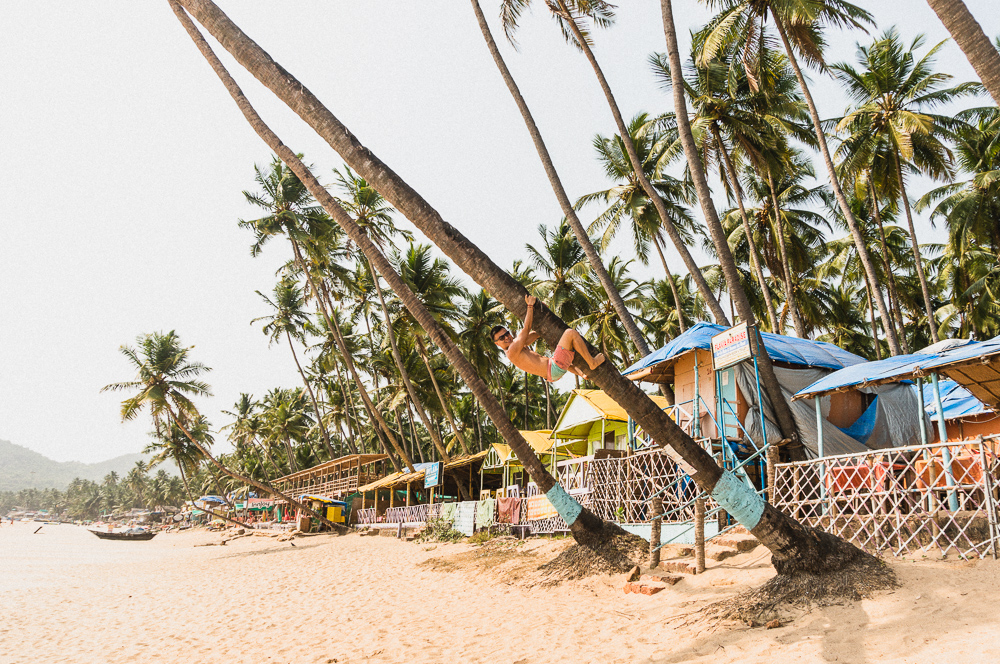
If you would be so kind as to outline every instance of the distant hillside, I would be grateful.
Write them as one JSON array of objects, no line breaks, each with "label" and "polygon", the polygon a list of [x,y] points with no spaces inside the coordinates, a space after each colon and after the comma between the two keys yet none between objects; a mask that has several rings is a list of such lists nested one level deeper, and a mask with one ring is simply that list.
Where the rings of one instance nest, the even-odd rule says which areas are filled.
[{"label": "distant hillside", "polygon": [[[0,491],[16,491],[28,488],[53,488],[64,490],[75,477],[99,482],[112,470],[122,475],[132,468],[136,462],[147,457],[139,453],[122,455],[106,461],[90,464],[78,462],[56,462],[36,452],[4,440],[0,440]],[[174,469],[165,465],[161,466],[172,474]]]}]

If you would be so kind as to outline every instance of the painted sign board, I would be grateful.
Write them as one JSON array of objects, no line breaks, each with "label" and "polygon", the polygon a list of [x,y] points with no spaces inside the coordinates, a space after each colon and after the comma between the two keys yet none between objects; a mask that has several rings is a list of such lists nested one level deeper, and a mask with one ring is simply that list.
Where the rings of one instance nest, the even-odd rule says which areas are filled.
[{"label": "painted sign board", "polygon": [[429,464],[425,471],[424,484],[424,488],[430,488],[439,486],[441,483],[442,470],[443,464],[439,462]]},{"label": "painted sign board", "polygon": [[713,359],[715,370],[719,370],[736,364],[752,357],[751,347],[748,327],[746,323],[742,323],[714,336],[711,341],[712,345]]}]

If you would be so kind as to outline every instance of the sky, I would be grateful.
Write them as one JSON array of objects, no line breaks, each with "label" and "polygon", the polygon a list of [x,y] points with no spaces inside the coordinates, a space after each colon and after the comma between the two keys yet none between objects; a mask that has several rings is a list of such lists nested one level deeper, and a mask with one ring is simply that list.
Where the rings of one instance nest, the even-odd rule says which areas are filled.
[{"label": "sky", "polygon": [[[102,386],[134,377],[119,349],[146,332],[176,330],[195,358],[214,369],[207,377],[215,395],[199,405],[218,429],[241,392],[262,396],[269,388],[300,383],[287,346],[271,346],[254,319],[268,312],[256,291],[269,292],[289,250],[275,241],[256,259],[248,253],[253,237],[236,222],[261,216],[241,194],[253,186],[254,164],[265,166],[271,158],[164,2],[6,0],[0,54],[0,366],[0,437],[60,461],[94,462],[141,450],[148,443],[149,416],[123,424],[118,415],[122,394],[100,392]],[[216,0],[234,21],[307,86],[371,149],[502,267],[525,258],[524,243],[538,243],[538,224],[554,225],[562,216],[523,123],[489,56],[469,4],[447,0],[253,3]],[[595,134],[614,134],[613,120],[586,59],[565,43],[541,4],[523,19],[517,52],[502,40],[493,2],[482,2],[513,75],[526,97],[571,199],[609,186],[590,146]],[[665,50],[658,2],[624,3],[615,26],[596,35],[596,52],[625,116],[673,109],[646,65],[649,54]],[[223,52],[216,49],[268,124],[329,183],[342,161],[325,143]],[[948,36],[924,0],[860,3],[876,16],[875,34],[895,24],[906,41],[924,31],[932,44]],[[703,5],[692,0],[673,3],[683,49],[709,16]],[[847,102],[831,80],[813,73],[814,93],[823,118],[842,114]],[[948,42],[938,57],[938,68],[964,82],[975,75],[957,47]],[[829,34],[828,61],[853,60],[856,41],[871,39],[858,32]],[[989,35],[1000,34],[1000,19],[989,0],[965,0]],[[921,242],[941,241],[943,234],[920,217],[917,229]],[[611,248],[628,258],[629,245],[622,241]],[[641,278],[663,275],[640,267]],[[916,182],[917,197],[931,185]]]}]

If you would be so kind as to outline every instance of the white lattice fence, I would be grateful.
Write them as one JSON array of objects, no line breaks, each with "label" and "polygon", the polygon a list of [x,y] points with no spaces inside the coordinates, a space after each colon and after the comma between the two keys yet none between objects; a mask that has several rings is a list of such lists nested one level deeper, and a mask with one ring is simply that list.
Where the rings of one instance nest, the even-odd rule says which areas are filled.
[{"label": "white lattice fence", "polygon": [[376,523],[376,510],[373,508],[368,508],[364,509],[360,509],[356,510],[357,517],[356,522],[358,524],[372,524]]},{"label": "white lattice fence", "polygon": [[698,491],[694,483],[664,451],[658,449],[640,452],[627,457],[596,460],[590,464],[591,508],[597,515],[607,520],[625,523],[642,523],[650,520],[650,499],[658,493],[663,499],[664,521],[683,522],[694,518],[694,500]]},{"label": "white lattice fence", "polygon": [[938,547],[944,554],[953,551],[965,557],[981,557],[997,553],[997,478],[1000,473],[1000,460],[992,449],[980,440],[899,448],[776,465],[773,505],[795,518],[839,536],[870,552],[887,552],[899,556],[928,547]]},{"label": "white lattice fence", "polygon": [[436,516],[440,508],[440,504],[435,505],[425,504],[395,507],[386,510],[384,517],[385,523],[422,523],[427,521],[429,517]]}]

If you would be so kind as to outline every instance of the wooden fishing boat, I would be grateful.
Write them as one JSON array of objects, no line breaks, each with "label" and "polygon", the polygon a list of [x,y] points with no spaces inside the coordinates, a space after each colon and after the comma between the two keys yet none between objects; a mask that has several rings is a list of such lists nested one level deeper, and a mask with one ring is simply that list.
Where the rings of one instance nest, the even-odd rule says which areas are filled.
[{"label": "wooden fishing boat", "polygon": [[94,534],[101,539],[116,540],[138,540],[140,541],[152,539],[157,533],[145,530],[137,531],[113,532],[94,530],[89,530]]}]

